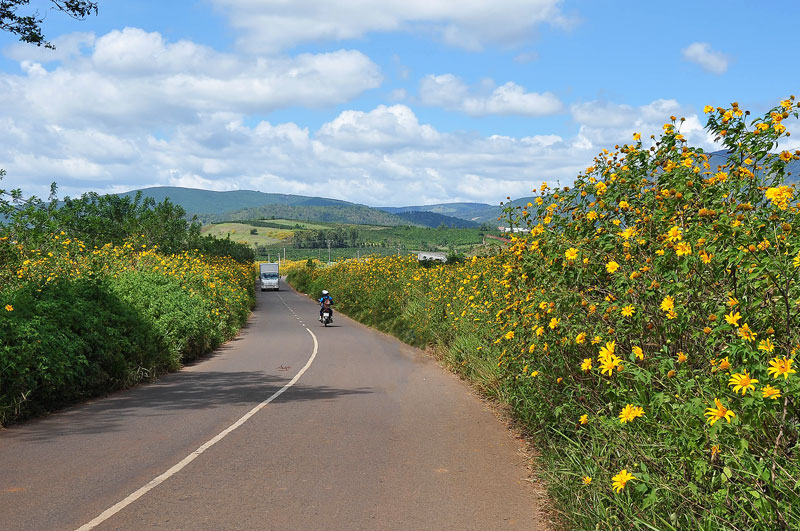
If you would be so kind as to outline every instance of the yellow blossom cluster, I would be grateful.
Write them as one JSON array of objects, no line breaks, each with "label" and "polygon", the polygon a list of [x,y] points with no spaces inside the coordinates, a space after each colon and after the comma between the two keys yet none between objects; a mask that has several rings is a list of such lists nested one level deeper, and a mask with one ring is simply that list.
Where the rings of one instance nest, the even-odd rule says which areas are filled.
[{"label": "yellow blossom cluster", "polygon": [[[798,108],[793,100],[753,120],[737,105],[706,108],[709,132],[736,156],[721,158],[690,147],[680,133],[683,121],[673,116],[651,147],[635,135],[633,143],[602,151],[571,188],[541,188],[529,206],[506,209],[511,222],[531,231],[513,238],[504,254],[425,268],[409,258],[354,260],[313,272],[316,285],[335,285],[349,313],[420,345],[436,345],[455,369],[476,381],[489,394],[509,400],[514,410],[542,436],[543,450],[587,492],[610,487],[620,494],[635,479],[638,487],[626,502],[603,498],[619,514],[637,514],[619,527],[634,527],[648,517],[653,528],[720,528],[735,520],[741,529],[749,526],[720,500],[729,499],[763,508],[758,517],[779,527],[798,515],[791,507],[800,507],[799,467],[793,457],[800,430],[795,404],[800,394],[800,381],[793,366],[800,344],[800,217],[794,187],[779,180],[796,153],[764,153],[765,142],[775,146],[786,134],[790,115],[797,118]],[[722,466],[741,473],[725,473],[723,498],[712,498],[703,493],[719,492]],[[658,518],[687,511],[694,518],[677,523]]]}]

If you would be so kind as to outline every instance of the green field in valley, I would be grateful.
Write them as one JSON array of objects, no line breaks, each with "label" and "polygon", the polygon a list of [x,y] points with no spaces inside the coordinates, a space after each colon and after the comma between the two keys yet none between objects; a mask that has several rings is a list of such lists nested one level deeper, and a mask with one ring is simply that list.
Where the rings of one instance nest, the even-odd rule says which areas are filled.
[{"label": "green field in valley", "polygon": [[[244,243],[250,246],[259,245],[259,246],[280,244],[281,242],[285,242],[291,238],[293,234],[293,230],[267,227],[258,227],[245,223],[223,223],[204,226],[201,230],[202,235],[212,235],[218,238],[225,238],[229,236],[232,241]],[[258,232],[255,234],[250,234],[254,228]]]},{"label": "green field in valley", "polygon": [[270,224],[282,225],[288,228],[293,229],[315,230],[320,229],[324,230],[338,226],[340,224],[332,223],[311,222],[286,219],[270,219],[263,221]]},{"label": "green field in valley", "polygon": [[420,251],[451,252],[469,255],[486,250],[487,246],[498,246],[498,241],[485,242],[484,235],[498,235],[497,231],[474,228],[431,228],[407,226],[380,226],[311,222],[287,219],[270,219],[264,220],[229,222],[207,225],[202,228],[202,234],[208,234],[242,243],[254,248],[259,259],[271,259],[278,255],[291,260],[300,260],[315,258],[323,261],[371,255],[404,255]]}]

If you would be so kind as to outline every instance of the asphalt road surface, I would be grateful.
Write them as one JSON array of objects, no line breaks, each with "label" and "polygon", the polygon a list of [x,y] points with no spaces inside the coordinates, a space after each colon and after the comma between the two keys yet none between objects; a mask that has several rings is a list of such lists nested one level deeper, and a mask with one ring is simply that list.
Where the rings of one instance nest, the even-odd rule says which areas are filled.
[{"label": "asphalt road surface", "polygon": [[310,530],[541,529],[539,513],[520,447],[503,424],[460,382],[417,350],[337,314],[332,327],[321,327],[315,302],[287,289],[257,294],[258,305],[246,329],[209,358],[148,384],[0,431],[0,530],[155,529],[175,530],[284,529]]}]

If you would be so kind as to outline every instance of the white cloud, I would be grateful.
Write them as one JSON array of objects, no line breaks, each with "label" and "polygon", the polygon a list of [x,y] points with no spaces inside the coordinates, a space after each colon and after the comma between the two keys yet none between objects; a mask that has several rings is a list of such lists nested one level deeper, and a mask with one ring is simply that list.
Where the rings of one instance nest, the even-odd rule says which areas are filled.
[{"label": "white cloud", "polygon": [[439,106],[449,110],[461,111],[472,116],[505,115],[538,116],[555,114],[563,110],[563,104],[555,95],[549,92],[540,93],[526,92],[525,88],[512,82],[496,87],[492,80],[485,80],[482,89],[471,89],[455,76],[451,74],[438,75],[429,75],[421,80],[419,92],[421,102],[427,105]]},{"label": "white cloud", "polygon": [[[315,129],[253,118],[277,108],[339,105],[382,82],[378,67],[359,52],[347,51],[264,58],[242,57],[213,50],[189,41],[168,42],[159,34],[130,28],[94,38],[75,39],[80,44],[55,63],[17,49],[15,57],[24,69],[16,74],[0,73],[0,162],[9,173],[2,188],[22,187],[27,194],[46,195],[50,181],[58,181],[62,194],[77,195],[85,191],[115,192],[157,185],[177,185],[219,190],[246,189],[333,197],[373,205],[394,205],[462,201],[499,202],[507,196],[525,196],[543,180],[568,185],[601,148],[628,141],[633,131],[658,132],[670,113],[688,117],[683,129],[692,139],[703,134],[696,116],[674,100],[659,100],[637,107],[605,102],[585,102],[570,108],[576,124],[574,135],[541,134],[522,137],[445,132],[420,119],[409,104],[378,105],[370,109],[344,109]],[[563,106],[553,94],[531,92],[512,82],[499,86],[489,79],[470,87],[451,74],[425,77],[419,89],[420,101],[477,116],[511,114],[534,116],[556,112]],[[393,95],[409,103],[408,94],[397,92]]]},{"label": "white cloud", "polygon": [[[508,195],[525,195],[543,179],[568,183],[592,153],[575,149],[555,135],[521,138],[444,133],[420,121],[410,108],[404,105],[380,106],[368,112],[346,110],[312,133],[292,123],[274,124],[263,122],[250,127],[223,114],[203,114],[198,123],[180,125],[168,138],[156,138],[140,131],[105,132],[89,129],[56,128],[27,121],[6,120],[0,123],[0,157],[9,173],[3,187],[22,186],[27,193],[45,194],[51,179],[59,183],[62,194],[75,195],[85,191],[114,192],[156,185],[176,185],[218,190],[247,189],[332,197],[374,205],[399,205],[461,200],[497,203]],[[109,146],[114,155],[102,153],[102,146]]]},{"label": "white cloud", "polygon": [[205,178],[200,175],[194,174],[179,174],[176,172],[171,174],[167,182],[169,186],[203,189],[217,191],[230,191],[239,189],[237,184]]},{"label": "white cloud", "polygon": [[41,53],[34,48],[28,56],[22,49],[13,51],[27,76],[18,76],[0,73],[0,107],[15,116],[55,122],[62,125],[118,128],[165,127],[195,119],[199,110],[248,114],[263,113],[292,106],[318,107],[343,103],[380,84],[382,80],[380,69],[361,52],[345,50],[319,54],[301,54],[294,57],[246,58],[221,53],[189,41],[167,43],[159,33],[147,33],[140,29],[128,28],[113,31],[97,39],[82,39],[81,43],[91,43],[90,56],[65,53],[62,63],[50,70],[34,60]]},{"label": "white cloud", "polygon": [[240,48],[258,53],[273,52],[306,42],[328,40],[357,39],[371,32],[415,31],[432,32],[448,44],[468,49],[479,49],[486,44],[517,45],[529,39],[541,23],[564,27],[572,22],[560,11],[561,0],[496,0],[489,2],[482,0],[382,0],[378,2],[367,2],[363,0],[340,0],[336,2],[313,0],[259,0],[211,0],[219,12],[229,17],[231,25],[242,32],[239,42]]},{"label": "white cloud", "polygon": [[683,57],[689,61],[698,64],[704,71],[718,75],[724,74],[727,70],[730,60],[725,54],[711,49],[710,43],[696,42],[691,44],[686,48],[682,50]]},{"label": "white cloud", "polygon": [[382,105],[370,112],[345,111],[332,121],[323,125],[316,137],[328,145],[351,150],[358,149],[395,148],[414,145],[429,145],[440,141],[442,136],[429,125],[421,125],[410,108],[403,105],[396,105],[389,107]]},{"label": "white cloud", "polygon": [[4,49],[3,54],[10,59],[21,62],[26,60],[32,62],[44,63],[56,61],[64,61],[71,58],[79,56],[84,50],[93,46],[97,37],[92,33],[69,33],[51,40],[56,49],[32,46],[28,44],[20,43],[16,43]]},{"label": "white cloud", "polygon": [[638,107],[602,102],[587,102],[571,108],[577,126],[575,136],[541,135],[519,138],[501,135],[485,137],[472,133],[446,133],[420,121],[412,109],[405,105],[379,106],[370,111],[345,110],[313,132],[289,122],[276,124],[264,121],[248,126],[234,113],[201,113],[195,122],[177,125],[171,134],[158,138],[139,130],[100,131],[94,128],[71,128],[7,118],[0,121],[0,159],[10,175],[1,183],[7,188],[22,186],[25,192],[46,195],[50,180],[57,180],[63,194],[75,195],[84,191],[115,192],[156,185],[177,185],[217,190],[250,189],[272,192],[326,196],[373,205],[421,204],[454,201],[476,201],[496,204],[508,197],[526,196],[543,181],[567,186],[585,168],[600,149],[631,141],[632,132],[658,133],[670,114],[687,116],[681,130],[694,145],[708,146],[698,118],[675,100],[658,100]]},{"label": "white cloud", "polygon": [[408,95],[406,90],[402,88],[396,88],[398,89],[393,89],[390,93],[388,97],[389,100],[395,102],[402,101],[407,99]]},{"label": "white cloud", "polygon": [[532,51],[534,52],[524,52],[517,55],[513,59],[515,63],[525,64],[533,62],[538,61],[539,57],[538,52]]},{"label": "white cloud", "polygon": [[[59,183],[62,194],[76,195],[83,191],[114,192],[156,185],[176,185],[218,190],[244,189],[326,196],[374,205],[418,204],[460,200],[497,203],[508,195],[525,195],[542,180],[568,182],[594,153],[575,148],[555,134],[518,138],[507,136],[482,137],[471,133],[445,133],[421,122],[407,105],[379,106],[370,111],[344,111],[312,133],[292,123],[273,124],[264,121],[250,126],[225,113],[200,114],[198,122],[178,125],[171,134],[161,139],[136,130],[109,133],[88,128],[53,127],[23,120],[8,119],[0,123],[0,157],[9,173],[3,187],[23,186],[27,193],[45,194],[51,179]],[[102,146],[109,146],[112,154],[102,153]]]},{"label": "white cloud", "polygon": [[462,81],[452,74],[434,75],[426,75],[421,81],[419,89],[419,95],[422,102],[427,105],[438,106],[448,109],[454,109],[458,107],[468,95],[468,88]]},{"label": "white cloud", "polygon": [[549,91],[541,94],[525,92],[524,88],[512,82],[508,82],[497,88],[486,98],[477,97],[469,98],[464,102],[464,108],[467,113],[474,116],[489,115],[513,115],[536,116],[554,114],[560,111],[563,107],[559,99]]},{"label": "white cloud", "polygon": [[579,132],[574,142],[581,147],[599,149],[619,144],[632,142],[632,135],[637,132],[647,136],[661,133],[663,124],[669,122],[670,116],[682,117],[686,119],[678,126],[690,144],[705,148],[711,147],[698,117],[691,107],[682,105],[674,99],[660,99],[638,107],[601,101],[594,101],[575,104],[570,109],[574,120],[579,124]]}]

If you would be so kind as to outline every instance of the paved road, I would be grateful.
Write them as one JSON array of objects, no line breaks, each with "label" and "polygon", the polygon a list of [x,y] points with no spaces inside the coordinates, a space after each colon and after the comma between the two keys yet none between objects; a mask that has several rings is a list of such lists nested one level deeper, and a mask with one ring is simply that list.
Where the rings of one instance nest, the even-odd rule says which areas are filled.
[{"label": "paved road", "polygon": [[258,307],[243,333],[209,358],[159,380],[0,432],[0,528],[4,530],[76,530],[93,521],[97,530],[352,529],[409,530],[426,529],[540,529],[536,505],[518,445],[502,424],[457,380],[413,348],[338,315],[333,327],[324,328],[316,321],[316,303],[299,294],[286,290],[258,294]]}]

